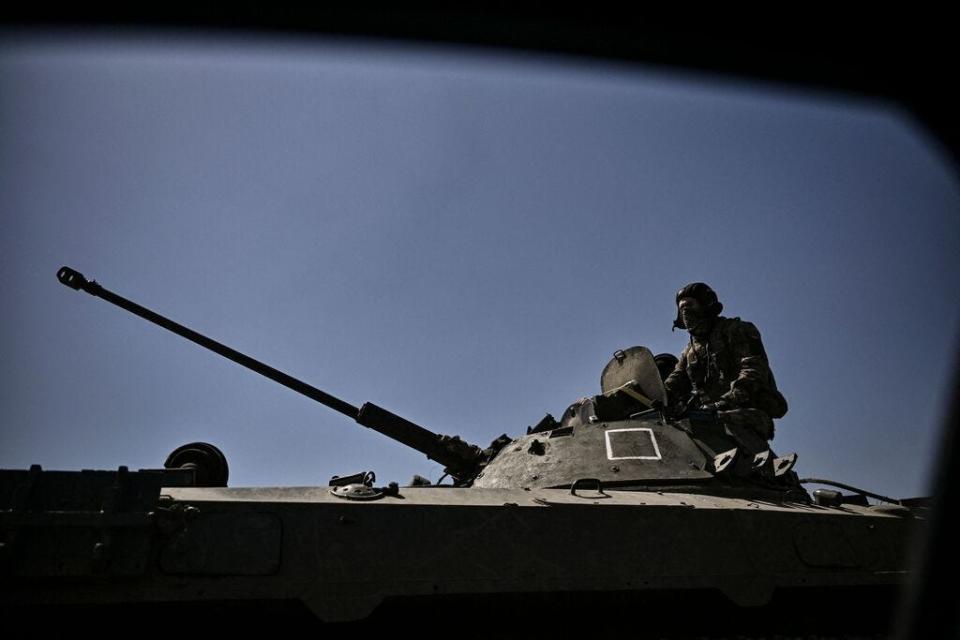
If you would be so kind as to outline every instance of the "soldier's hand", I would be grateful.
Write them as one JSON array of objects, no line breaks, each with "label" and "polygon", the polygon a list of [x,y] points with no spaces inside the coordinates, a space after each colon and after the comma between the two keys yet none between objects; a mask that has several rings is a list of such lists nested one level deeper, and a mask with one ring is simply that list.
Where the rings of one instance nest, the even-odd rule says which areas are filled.
[{"label": "soldier's hand", "polygon": [[716,402],[710,403],[701,404],[699,407],[700,410],[707,411],[723,411],[729,408],[726,402],[722,400]]}]

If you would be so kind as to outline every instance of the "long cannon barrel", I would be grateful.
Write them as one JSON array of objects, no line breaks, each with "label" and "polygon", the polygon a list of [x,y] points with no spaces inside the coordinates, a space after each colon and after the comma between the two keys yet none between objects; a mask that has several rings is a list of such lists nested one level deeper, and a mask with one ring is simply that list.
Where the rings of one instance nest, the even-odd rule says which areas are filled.
[{"label": "long cannon barrel", "polygon": [[75,290],[81,290],[107,301],[214,352],[343,414],[363,425],[424,453],[429,458],[443,465],[449,474],[460,481],[472,479],[483,457],[480,448],[462,441],[458,438],[437,434],[371,403],[365,403],[359,408],[253,358],[188,328],[117,294],[64,265],[57,273],[58,281]]}]

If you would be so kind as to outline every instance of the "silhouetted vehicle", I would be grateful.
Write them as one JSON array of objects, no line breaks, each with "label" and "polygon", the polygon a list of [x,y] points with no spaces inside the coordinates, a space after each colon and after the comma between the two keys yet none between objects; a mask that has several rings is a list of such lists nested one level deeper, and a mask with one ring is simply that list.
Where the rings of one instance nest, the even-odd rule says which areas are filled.
[{"label": "silhouetted vehicle", "polygon": [[368,402],[358,408],[140,306],[64,267],[57,274],[63,284],[105,299],[335,409],[443,464],[452,484],[434,485],[416,476],[409,486],[377,486],[373,470],[331,479],[330,487],[227,488],[228,466],[223,454],[210,443],[190,443],[169,454],[163,469],[67,472],[32,469],[0,471],[0,521],[3,607],[34,612],[39,627],[169,620],[185,625],[240,629],[262,620],[290,628],[335,623],[382,628],[406,622],[453,625],[459,636],[565,635],[582,622],[653,636],[800,633],[857,634],[882,632],[907,570],[908,535],[924,518],[924,500],[894,500],[835,483],[853,494],[823,489],[807,494],[793,469],[796,455],[780,457],[741,438],[733,417],[693,411],[678,417],[664,414],[665,392],[651,352],[642,346],[617,352],[601,375],[601,395],[571,404],[558,421],[549,415],[518,437],[502,435],[485,448],[431,432]]}]

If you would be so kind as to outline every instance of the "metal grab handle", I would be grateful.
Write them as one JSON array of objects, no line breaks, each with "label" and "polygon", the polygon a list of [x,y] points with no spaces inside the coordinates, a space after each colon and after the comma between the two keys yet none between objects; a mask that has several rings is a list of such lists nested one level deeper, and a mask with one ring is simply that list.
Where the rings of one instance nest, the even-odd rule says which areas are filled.
[{"label": "metal grab handle", "polygon": [[581,478],[572,483],[570,491],[571,495],[582,497],[584,496],[577,496],[576,492],[578,488],[587,488],[582,486],[588,483],[595,483],[596,491],[600,494],[606,496],[603,490],[601,481],[596,478]]}]

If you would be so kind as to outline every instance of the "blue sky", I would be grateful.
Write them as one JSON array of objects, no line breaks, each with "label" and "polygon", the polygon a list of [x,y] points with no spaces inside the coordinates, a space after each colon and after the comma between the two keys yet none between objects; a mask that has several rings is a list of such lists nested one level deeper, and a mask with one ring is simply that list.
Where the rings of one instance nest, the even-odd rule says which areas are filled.
[{"label": "blue sky", "polygon": [[0,36],[0,295],[0,466],[60,468],[156,467],[179,444],[202,439],[222,447],[231,464],[231,485],[317,485],[337,476],[373,468],[382,482],[441,475],[439,466],[327,409],[94,298],[69,291],[54,280],[65,263],[119,293],[351,402],[372,401],[431,429],[484,445],[501,433],[516,434],[575,399],[598,391],[600,371],[614,350],[638,344],[678,354],[686,334],[670,331],[675,290],[693,280],[710,282],[730,314],[757,323],[790,411],[778,424],[775,451],[798,451],[800,475],[830,478],[902,497],[926,492],[960,326],[957,279],[960,262],[960,191],[949,166],[929,137],[893,105],[580,60],[338,40],[204,39],[155,34],[134,39],[85,34],[51,36],[6,32]]}]

